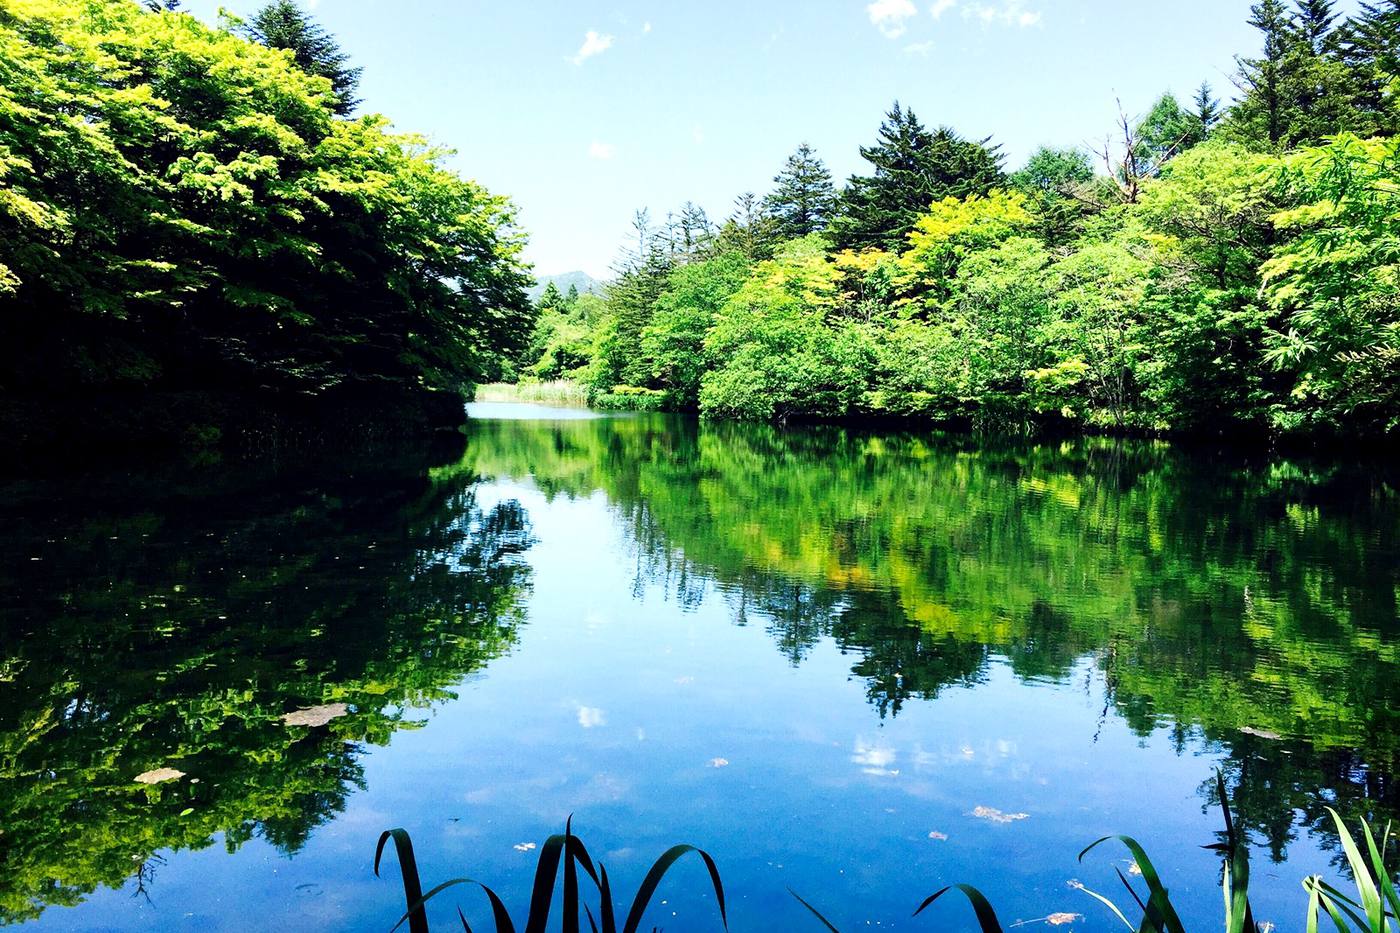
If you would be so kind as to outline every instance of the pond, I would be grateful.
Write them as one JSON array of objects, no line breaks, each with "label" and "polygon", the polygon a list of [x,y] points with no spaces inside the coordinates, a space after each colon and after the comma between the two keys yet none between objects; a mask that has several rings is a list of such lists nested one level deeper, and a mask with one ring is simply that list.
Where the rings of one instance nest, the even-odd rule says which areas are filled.
[{"label": "pond", "polygon": [[[380,880],[369,870],[378,833],[396,825],[411,831],[426,884],[468,874],[523,908],[540,844],[568,818],[620,887],[632,891],[659,852],[679,841],[703,846],[719,862],[735,931],[820,929],[788,890],[818,905],[842,930],[970,928],[966,903],[936,904],[937,917],[909,918],[921,898],[951,881],[979,885],[1008,924],[1046,928],[1051,914],[1074,914],[1067,930],[1115,930],[1118,921],[1075,884],[1125,898],[1114,869],[1131,870],[1125,849],[1079,850],[1109,832],[1134,834],[1154,858],[1191,929],[1218,926],[1219,815],[1214,774],[1224,772],[1253,845],[1255,917],[1302,930],[1306,874],[1341,875],[1338,844],[1324,807],[1384,819],[1400,811],[1400,622],[1400,492],[1376,466],[1198,455],[1163,444],[1092,439],[1020,444],[914,432],[709,424],[668,416],[603,417],[477,405],[465,441],[441,449],[272,458],[203,467],[101,466],[4,483],[0,520],[0,920],[39,930],[388,930],[403,910],[395,866]],[[647,920],[670,932],[720,929],[702,864],[681,862]],[[456,887],[434,905],[434,929],[454,929],[459,904],[478,930],[491,927],[482,895]]]}]

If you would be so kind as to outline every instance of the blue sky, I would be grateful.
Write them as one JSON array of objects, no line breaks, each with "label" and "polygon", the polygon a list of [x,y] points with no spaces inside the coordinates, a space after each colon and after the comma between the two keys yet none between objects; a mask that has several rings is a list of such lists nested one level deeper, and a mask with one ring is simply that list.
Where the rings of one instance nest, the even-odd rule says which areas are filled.
[{"label": "blue sky", "polygon": [[[1116,116],[1115,96],[1137,114],[1168,88],[1186,98],[1204,78],[1228,99],[1234,54],[1255,51],[1256,35],[1245,23],[1250,0],[817,0],[770,2],[731,0],[398,0],[318,0],[313,11],[364,69],[363,106],[458,152],[455,168],[515,200],[531,240],[529,257],[542,275],[579,269],[604,278],[628,233],[632,212],[646,206],[658,217],[690,199],[720,219],[743,190],[763,191],[795,145],[809,140],[840,180],[863,166],[857,148],[872,141],[884,112],[895,98],[912,107],[928,125],[949,124],[969,137],[993,136],[1014,167],[1040,143],[1071,145],[1101,141]],[[189,0],[190,11],[212,19],[216,0]],[[246,15],[257,0],[223,0],[231,11]]]}]

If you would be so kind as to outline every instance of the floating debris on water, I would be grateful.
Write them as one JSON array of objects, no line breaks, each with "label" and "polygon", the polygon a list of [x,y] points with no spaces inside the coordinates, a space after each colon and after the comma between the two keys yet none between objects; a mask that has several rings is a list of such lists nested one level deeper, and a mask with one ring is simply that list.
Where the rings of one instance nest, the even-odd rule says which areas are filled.
[{"label": "floating debris on water", "polygon": [[970,814],[974,817],[1004,824],[1029,818],[1029,813],[1020,812],[1016,813],[1007,813],[997,809],[978,805]]},{"label": "floating debris on water", "polygon": [[185,773],[174,768],[164,767],[145,772],[135,777],[136,782],[149,785],[154,785],[185,777]]},{"label": "floating debris on water", "polygon": [[281,718],[285,725],[292,726],[320,727],[335,719],[348,715],[347,703],[335,703],[306,708],[284,714]]}]

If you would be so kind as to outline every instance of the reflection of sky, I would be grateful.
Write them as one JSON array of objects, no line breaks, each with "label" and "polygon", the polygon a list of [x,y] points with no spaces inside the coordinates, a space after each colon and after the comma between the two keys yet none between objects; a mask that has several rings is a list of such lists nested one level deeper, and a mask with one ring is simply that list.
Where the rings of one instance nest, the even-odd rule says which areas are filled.
[{"label": "reflection of sky", "polygon": [[[824,641],[794,668],[760,626],[734,626],[732,605],[715,594],[689,612],[654,584],[635,591],[636,559],[604,497],[548,503],[527,484],[500,484],[482,490],[481,505],[518,497],[531,517],[538,542],[528,553],[535,581],[518,647],[461,687],[459,699],[434,709],[422,730],[402,732],[364,757],[366,789],[292,861],[256,841],[231,858],[220,849],[173,855],[157,872],[149,904],[124,892],[97,892],[78,910],[51,909],[37,926],[71,930],[388,929],[402,910],[395,866],[378,882],[369,871],[375,837],[391,825],[411,830],[426,884],[465,874],[491,883],[513,905],[525,904],[538,845],[568,817],[623,890],[639,881],[651,859],[676,841],[700,844],[718,858],[736,931],[813,928],[787,886],[821,906],[843,930],[877,925],[911,929],[907,915],[922,897],[946,883],[965,880],[983,887],[1007,924],[1065,911],[1085,914],[1077,929],[1113,930],[1107,913],[1069,882],[1116,894],[1113,866],[1126,867],[1123,851],[1106,849],[1081,866],[1074,859],[1085,844],[1110,832],[1132,832],[1148,847],[1191,927],[1210,928],[1220,916],[1216,858],[1198,848],[1218,829],[1218,814],[1203,812],[1199,788],[1210,775],[1214,757],[1196,750],[1177,756],[1163,731],[1142,740],[1104,709],[1102,681],[1086,662],[1061,684],[1021,682],[999,658],[977,685],[947,687],[934,701],[910,701],[896,718],[879,719],[851,667],[855,658]],[[1256,862],[1255,915],[1287,927],[1302,921],[1301,878],[1326,862],[1297,844],[1286,867]],[[669,931],[716,930],[699,864],[683,865],[653,919]],[[436,921],[455,924],[451,906],[460,903],[485,924],[484,901],[463,889],[445,896]],[[967,926],[966,905],[950,903],[922,928]]]}]

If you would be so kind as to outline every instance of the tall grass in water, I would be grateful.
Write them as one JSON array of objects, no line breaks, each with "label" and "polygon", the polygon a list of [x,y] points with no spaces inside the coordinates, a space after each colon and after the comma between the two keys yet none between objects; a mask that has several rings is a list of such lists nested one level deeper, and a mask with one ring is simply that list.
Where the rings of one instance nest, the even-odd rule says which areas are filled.
[{"label": "tall grass in water", "polygon": [[[666,872],[685,854],[695,851],[705,861],[717,898],[721,924],[728,930],[722,883],[712,857],[688,845],[669,849],[652,867],[635,896],[623,927],[616,926],[613,897],[605,868],[593,864],[585,848],[566,823],[565,834],[551,837],[541,852],[524,933],[544,933],[561,860],[564,865],[564,933],[581,933],[578,909],[582,906],[592,933],[637,933],[646,909]],[[1337,933],[1397,933],[1393,921],[1400,917],[1400,897],[1385,864],[1392,832],[1387,825],[1378,845],[1369,823],[1361,822],[1362,849],[1340,815],[1330,808],[1356,888],[1354,898],[1315,875],[1302,881],[1307,896],[1306,933],[1318,933],[1319,920],[1329,920]],[[1156,868],[1141,845],[1129,836],[1107,836],[1092,843],[1079,854],[1080,861],[1101,845],[1116,841],[1129,849],[1145,890],[1139,890],[1121,869],[1114,868],[1130,899],[1121,906],[1108,896],[1079,888],[1105,906],[1132,933],[1186,933],[1185,927]],[[1223,777],[1216,777],[1225,825],[1224,841],[1203,847],[1220,852],[1223,862],[1221,874],[1225,933],[1262,933],[1254,919],[1248,896],[1249,874],[1248,843],[1234,821]],[[483,888],[492,906],[497,933],[515,933],[515,927],[499,897],[487,886],[461,877],[444,883],[423,895],[408,835],[402,830],[392,830],[381,835],[375,858],[376,876],[385,844],[391,837],[397,846],[408,910],[393,929],[408,921],[411,933],[429,933],[424,904],[447,887],[472,883]],[[916,918],[951,890],[961,892],[970,901],[981,933],[1005,933],[990,901],[974,886],[959,884],[946,886],[924,899],[913,912]],[[578,876],[580,866],[599,893],[599,916],[580,898]],[[789,888],[790,893],[831,933],[841,931],[815,906]],[[462,925],[468,933],[472,930],[459,909]]]},{"label": "tall grass in water", "polygon": [[473,399],[478,402],[505,402],[550,405],[562,407],[587,407],[587,388],[579,383],[567,380],[557,380],[546,382],[510,384],[506,383],[496,383],[479,386]]},{"label": "tall grass in water", "polygon": [[[716,897],[721,925],[727,930],[727,915],[722,883],[715,862],[708,853],[689,845],[674,846],[659,857],[648,872],[632,901],[622,927],[617,924],[613,891],[604,865],[593,861],[581,839],[572,834],[570,818],[563,834],[551,836],[541,849],[523,933],[545,933],[562,861],[563,868],[563,933],[581,933],[580,907],[593,933],[638,933],[647,908],[666,874],[684,855],[695,852],[705,863]],[[400,828],[383,832],[376,848],[374,870],[377,877],[385,845],[392,838],[399,861],[407,909],[392,930],[408,922],[410,933],[429,933],[425,903],[449,887],[466,884],[480,887],[490,901],[496,933],[515,933],[516,927],[500,897],[486,885],[465,877],[445,881],[423,894],[409,834]],[[597,890],[599,911],[596,916],[580,894],[579,868]],[[466,933],[472,930],[460,907],[457,913]]]}]

